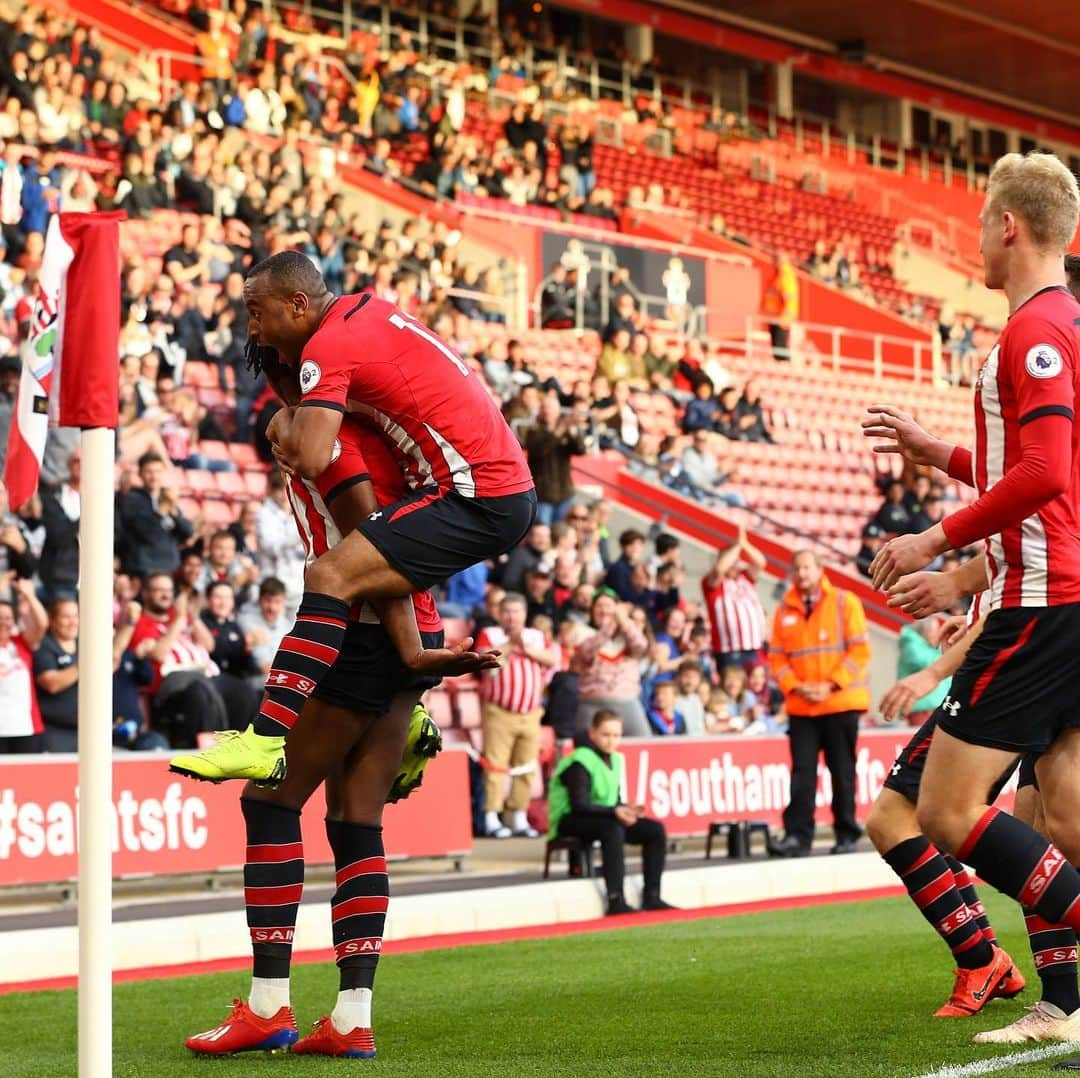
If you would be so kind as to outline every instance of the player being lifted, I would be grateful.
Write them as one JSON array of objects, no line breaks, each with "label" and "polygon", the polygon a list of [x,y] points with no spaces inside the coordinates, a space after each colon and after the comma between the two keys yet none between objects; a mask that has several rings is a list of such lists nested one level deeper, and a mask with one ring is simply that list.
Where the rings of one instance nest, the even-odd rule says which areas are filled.
[{"label": "player being lifted", "polygon": [[[1080,196],[1075,178],[1052,154],[1011,155],[995,164],[981,216],[981,245],[988,287],[1004,289],[1009,300],[1010,320],[979,374],[975,392],[976,441],[973,453],[929,436],[906,414],[888,407],[873,407],[864,432],[890,441],[878,450],[899,452],[912,462],[934,466],[978,487],[978,500],[923,534],[893,540],[880,551],[871,568],[874,584],[886,589],[945,550],[986,540],[990,612],[952,682],[948,709],[939,708],[918,794],[917,823],[926,838],[1024,905],[1047,926],[1080,927],[1080,875],[1065,859],[1080,857],[1080,794],[1074,781],[1080,754],[1073,697],[1080,661],[1076,638],[1080,622],[1080,474],[1076,400],[1080,374],[1080,306],[1064,286],[1063,258],[1080,218]],[[1050,843],[1025,822],[987,806],[988,797],[1003,773],[1026,753],[1034,755],[1048,829],[1061,848]]]},{"label": "player being lifted", "polygon": [[529,528],[536,510],[535,488],[522,450],[482,382],[444,342],[398,308],[369,294],[333,297],[309,258],[288,250],[259,263],[249,273],[243,290],[253,336],[297,373],[301,397],[298,407],[279,411],[268,431],[284,464],[306,478],[318,477],[330,463],[344,415],[362,416],[383,435],[412,488],[406,497],[369,515],[336,546],[310,565],[295,627],[283,640],[272,667],[300,676],[305,687],[268,685],[255,724],[203,752],[173,760],[172,770],[211,781],[242,778],[272,783],[285,777],[285,738],[306,698],[337,659],[351,601],[393,598],[424,590],[459,571],[513,548]]}]

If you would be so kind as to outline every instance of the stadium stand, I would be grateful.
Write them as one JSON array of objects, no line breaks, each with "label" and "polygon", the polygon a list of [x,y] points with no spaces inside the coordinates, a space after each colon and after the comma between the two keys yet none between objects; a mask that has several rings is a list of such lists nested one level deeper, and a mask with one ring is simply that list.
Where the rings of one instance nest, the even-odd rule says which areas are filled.
[{"label": "stadium stand", "polygon": [[[534,422],[541,394],[555,392],[587,432],[589,450],[655,483],[680,489],[681,463],[689,446],[686,405],[703,380],[737,399],[749,381],[758,384],[764,439],[750,438],[709,413],[707,451],[723,481],[724,517],[771,535],[817,543],[831,561],[850,565],[891,471],[876,473],[856,436],[861,403],[885,395],[949,437],[963,439],[967,425],[967,393],[940,383],[883,377],[873,368],[833,370],[809,342],[799,363],[776,363],[759,329],[740,340],[690,339],[670,323],[635,312],[633,330],[658,375],[622,391],[593,381],[604,348],[598,328],[544,329],[513,316],[499,259],[469,240],[469,217],[446,218],[446,203],[505,211],[526,225],[575,224],[615,236],[637,210],[663,212],[766,256],[786,249],[815,278],[868,305],[888,308],[971,351],[985,338],[985,328],[899,286],[891,270],[898,238],[919,241],[870,189],[883,174],[866,153],[802,124],[797,131],[758,115],[720,116],[703,103],[677,108],[661,93],[617,101],[576,86],[449,58],[437,46],[421,51],[405,27],[355,32],[346,44],[320,23],[322,53],[315,57],[308,23],[288,8],[279,21],[260,8],[226,24],[230,61],[215,73],[198,61],[199,11],[165,4],[174,35],[190,44],[189,54],[132,56],[104,42],[100,31],[30,7],[9,25],[10,50],[28,58],[26,77],[8,80],[0,134],[6,140],[2,328],[6,352],[17,357],[34,297],[44,225],[53,209],[124,208],[124,260],[119,491],[139,486],[132,466],[148,450],[173,461],[177,508],[194,525],[190,546],[202,553],[215,532],[227,528],[242,538],[242,507],[267,495],[269,456],[258,434],[274,404],[239,361],[247,329],[239,276],[259,256],[296,245],[318,262],[335,291],[371,289],[400,303],[446,337],[485,378],[521,434]],[[354,170],[436,198],[428,215],[383,220],[355,212]],[[479,738],[475,689],[466,684],[435,694],[432,706],[475,745]],[[933,171],[928,180],[908,174],[886,180],[908,204],[931,208],[942,177]],[[597,584],[606,565],[579,534],[565,579]],[[953,262],[971,258],[960,242],[941,247],[946,222],[925,241]],[[67,442],[43,472],[43,491],[60,488]],[[951,481],[942,490],[947,501],[965,496]],[[825,162],[828,184],[812,182]]]}]

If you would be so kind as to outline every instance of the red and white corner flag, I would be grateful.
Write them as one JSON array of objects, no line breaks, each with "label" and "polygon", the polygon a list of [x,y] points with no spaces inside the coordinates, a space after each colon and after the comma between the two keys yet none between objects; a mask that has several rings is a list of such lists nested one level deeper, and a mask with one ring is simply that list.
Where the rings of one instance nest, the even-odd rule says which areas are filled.
[{"label": "red and white corner flag", "polygon": [[119,390],[119,222],[127,216],[122,212],[58,213],[50,219],[39,278],[40,293],[35,304],[29,338],[22,351],[22,370],[16,406],[11,425],[4,474],[12,510],[16,510],[35,493],[49,426],[116,429],[118,422]]}]

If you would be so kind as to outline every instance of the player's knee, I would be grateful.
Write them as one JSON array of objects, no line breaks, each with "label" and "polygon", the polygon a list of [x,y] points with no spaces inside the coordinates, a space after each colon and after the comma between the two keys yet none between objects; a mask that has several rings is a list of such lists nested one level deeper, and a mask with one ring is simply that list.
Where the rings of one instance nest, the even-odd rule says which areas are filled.
[{"label": "player's knee", "polygon": [[932,802],[921,799],[916,811],[916,819],[919,829],[930,842],[945,852],[954,853],[961,847],[977,821],[969,818],[969,814]]},{"label": "player's knee", "polygon": [[883,854],[905,840],[919,833],[915,807],[904,799],[889,797],[883,795],[876,800],[872,807],[866,823],[866,832],[878,852]]},{"label": "player's knee", "polygon": [[872,807],[865,826],[866,833],[877,851],[883,854],[893,847],[896,843],[891,840],[892,831],[888,810],[878,800]]},{"label": "player's knee", "polygon": [[340,597],[344,582],[343,576],[334,559],[323,556],[316,559],[308,568],[305,575],[305,590],[309,592]]},{"label": "player's knee", "polygon": [[1080,864],[1080,822],[1073,813],[1064,811],[1050,803],[1044,803],[1044,814],[1045,836],[1058,847],[1072,865]]}]

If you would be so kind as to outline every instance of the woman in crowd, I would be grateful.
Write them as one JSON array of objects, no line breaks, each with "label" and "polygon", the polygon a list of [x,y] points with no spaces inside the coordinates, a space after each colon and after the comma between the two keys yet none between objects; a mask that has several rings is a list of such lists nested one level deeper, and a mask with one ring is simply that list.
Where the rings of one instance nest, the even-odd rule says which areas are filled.
[{"label": "woman in crowd", "polygon": [[577,726],[580,731],[587,729],[594,713],[602,709],[613,711],[622,718],[625,735],[635,737],[649,736],[650,728],[641,700],[641,678],[639,662],[648,652],[648,642],[644,634],[633,622],[627,604],[620,604],[611,588],[600,588],[594,598],[591,614],[592,633],[578,645],[570,668],[580,675],[579,700]]},{"label": "woman in crowd", "polygon": [[0,599],[0,754],[40,752],[44,750],[43,727],[33,675],[33,652],[43,638],[47,625],[47,615],[35,595],[32,581],[24,578],[15,582],[14,589],[19,606],[18,611],[12,601]]}]

